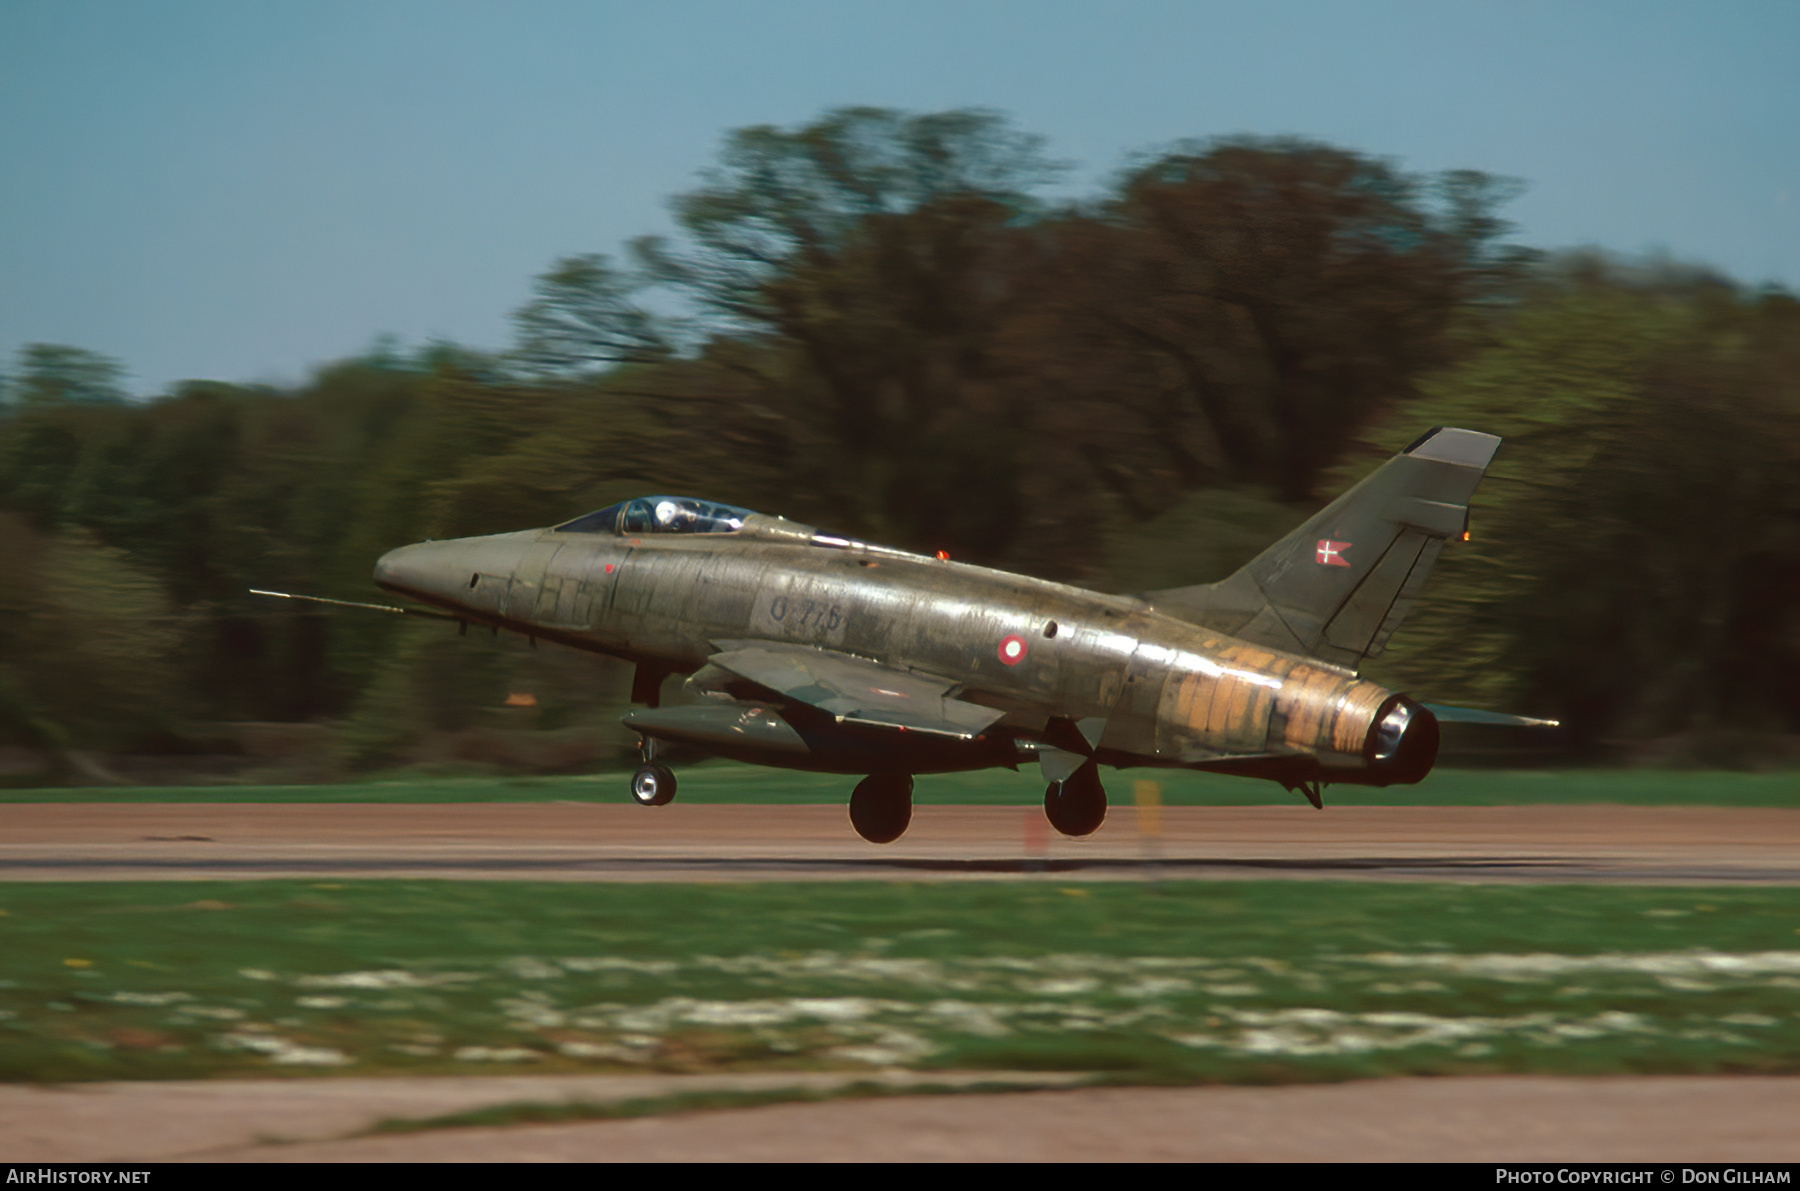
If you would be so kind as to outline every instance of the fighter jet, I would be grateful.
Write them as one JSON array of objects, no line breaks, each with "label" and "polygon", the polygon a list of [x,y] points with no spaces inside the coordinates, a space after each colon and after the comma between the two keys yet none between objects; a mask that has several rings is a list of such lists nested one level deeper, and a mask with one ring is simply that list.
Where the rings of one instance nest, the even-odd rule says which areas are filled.
[{"label": "fighter jet", "polygon": [[[1416,784],[1437,759],[1441,717],[1535,725],[1551,721],[1431,706],[1357,676],[1360,665],[1383,652],[1448,541],[1467,538],[1468,502],[1501,440],[1476,431],[1437,427],[1221,583],[1118,596],[851,539],[773,515],[690,497],[647,495],[544,529],[402,546],[378,560],[375,583],[425,608],[404,609],[624,659],[637,666],[626,724],[639,736],[642,763],[630,780],[631,797],[646,807],[670,803],[678,783],[663,759],[671,747],[765,765],[861,776],[848,798],[851,824],[866,841],[895,841],[910,824],[914,775],[1036,763],[1046,783],[1044,813],[1058,832],[1081,837],[1101,827],[1108,806],[1099,768],[1188,768],[1273,780],[1320,806],[1325,786]],[[680,703],[660,705],[665,678],[686,674]]]}]

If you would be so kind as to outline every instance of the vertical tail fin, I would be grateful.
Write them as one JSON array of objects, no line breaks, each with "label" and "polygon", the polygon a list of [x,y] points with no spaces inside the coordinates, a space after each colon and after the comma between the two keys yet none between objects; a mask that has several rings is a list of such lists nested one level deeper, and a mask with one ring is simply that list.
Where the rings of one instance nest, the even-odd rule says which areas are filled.
[{"label": "vertical tail fin", "polygon": [[1465,533],[1469,500],[1501,440],[1495,436],[1468,430],[1438,427],[1428,433],[1226,580],[1213,584],[1151,592],[1147,596],[1160,611],[1247,640],[1354,669],[1366,658],[1379,655],[1410,607],[1448,538]]}]

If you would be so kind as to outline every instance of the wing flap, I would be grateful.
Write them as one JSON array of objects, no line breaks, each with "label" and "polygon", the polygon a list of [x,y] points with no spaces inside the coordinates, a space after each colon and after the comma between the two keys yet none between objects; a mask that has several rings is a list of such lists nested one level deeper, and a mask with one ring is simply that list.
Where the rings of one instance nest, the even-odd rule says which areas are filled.
[{"label": "wing flap", "polygon": [[950,679],[895,668],[855,656],[812,647],[765,641],[715,641],[722,652],[708,659],[709,663],[756,684],[830,714],[840,722],[930,733],[962,739],[974,738],[1006,713],[963,701],[948,694],[958,684]]}]

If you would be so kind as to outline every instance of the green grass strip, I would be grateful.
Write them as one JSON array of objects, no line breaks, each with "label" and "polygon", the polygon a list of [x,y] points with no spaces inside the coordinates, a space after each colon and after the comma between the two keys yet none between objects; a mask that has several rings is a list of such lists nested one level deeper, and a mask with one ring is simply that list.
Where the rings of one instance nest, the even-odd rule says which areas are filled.
[{"label": "green grass strip", "polygon": [[935,1070],[1095,1072],[1134,1082],[1287,1082],[1409,1073],[1800,1071],[1800,889],[1302,882],[1072,882],[1046,875],[1010,881],[697,885],[401,881],[18,883],[0,887],[0,1079],[51,1081],[264,1075]]}]

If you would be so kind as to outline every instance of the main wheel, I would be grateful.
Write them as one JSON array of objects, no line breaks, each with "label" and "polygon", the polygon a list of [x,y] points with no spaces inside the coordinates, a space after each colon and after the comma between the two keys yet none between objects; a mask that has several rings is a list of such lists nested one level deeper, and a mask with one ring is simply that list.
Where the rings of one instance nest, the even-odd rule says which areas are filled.
[{"label": "main wheel", "polygon": [[631,793],[634,801],[643,806],[662,806],[672,801],[676,795],[677,783],[674,773],[666,766],[651,764],[640,767],[634,774],[631,781]]},{"label": "main wheel", "polygon": [[881,773],[867,777],[854,788],[849,805],[849,815],[853,826],[860,836],[872,843],[883,844],[896,840],[904,833],[910,823],[913,780],[908,774]]},{"label": "main wheel", "polygon": [[1107,810],[1107,797],[1094,762],[1090,760],[1063,781],[1050,783],[1046,791],[1044,805],[1047,820],[1063,835],[1080,837],[1091,834],[1103,824]]}]

